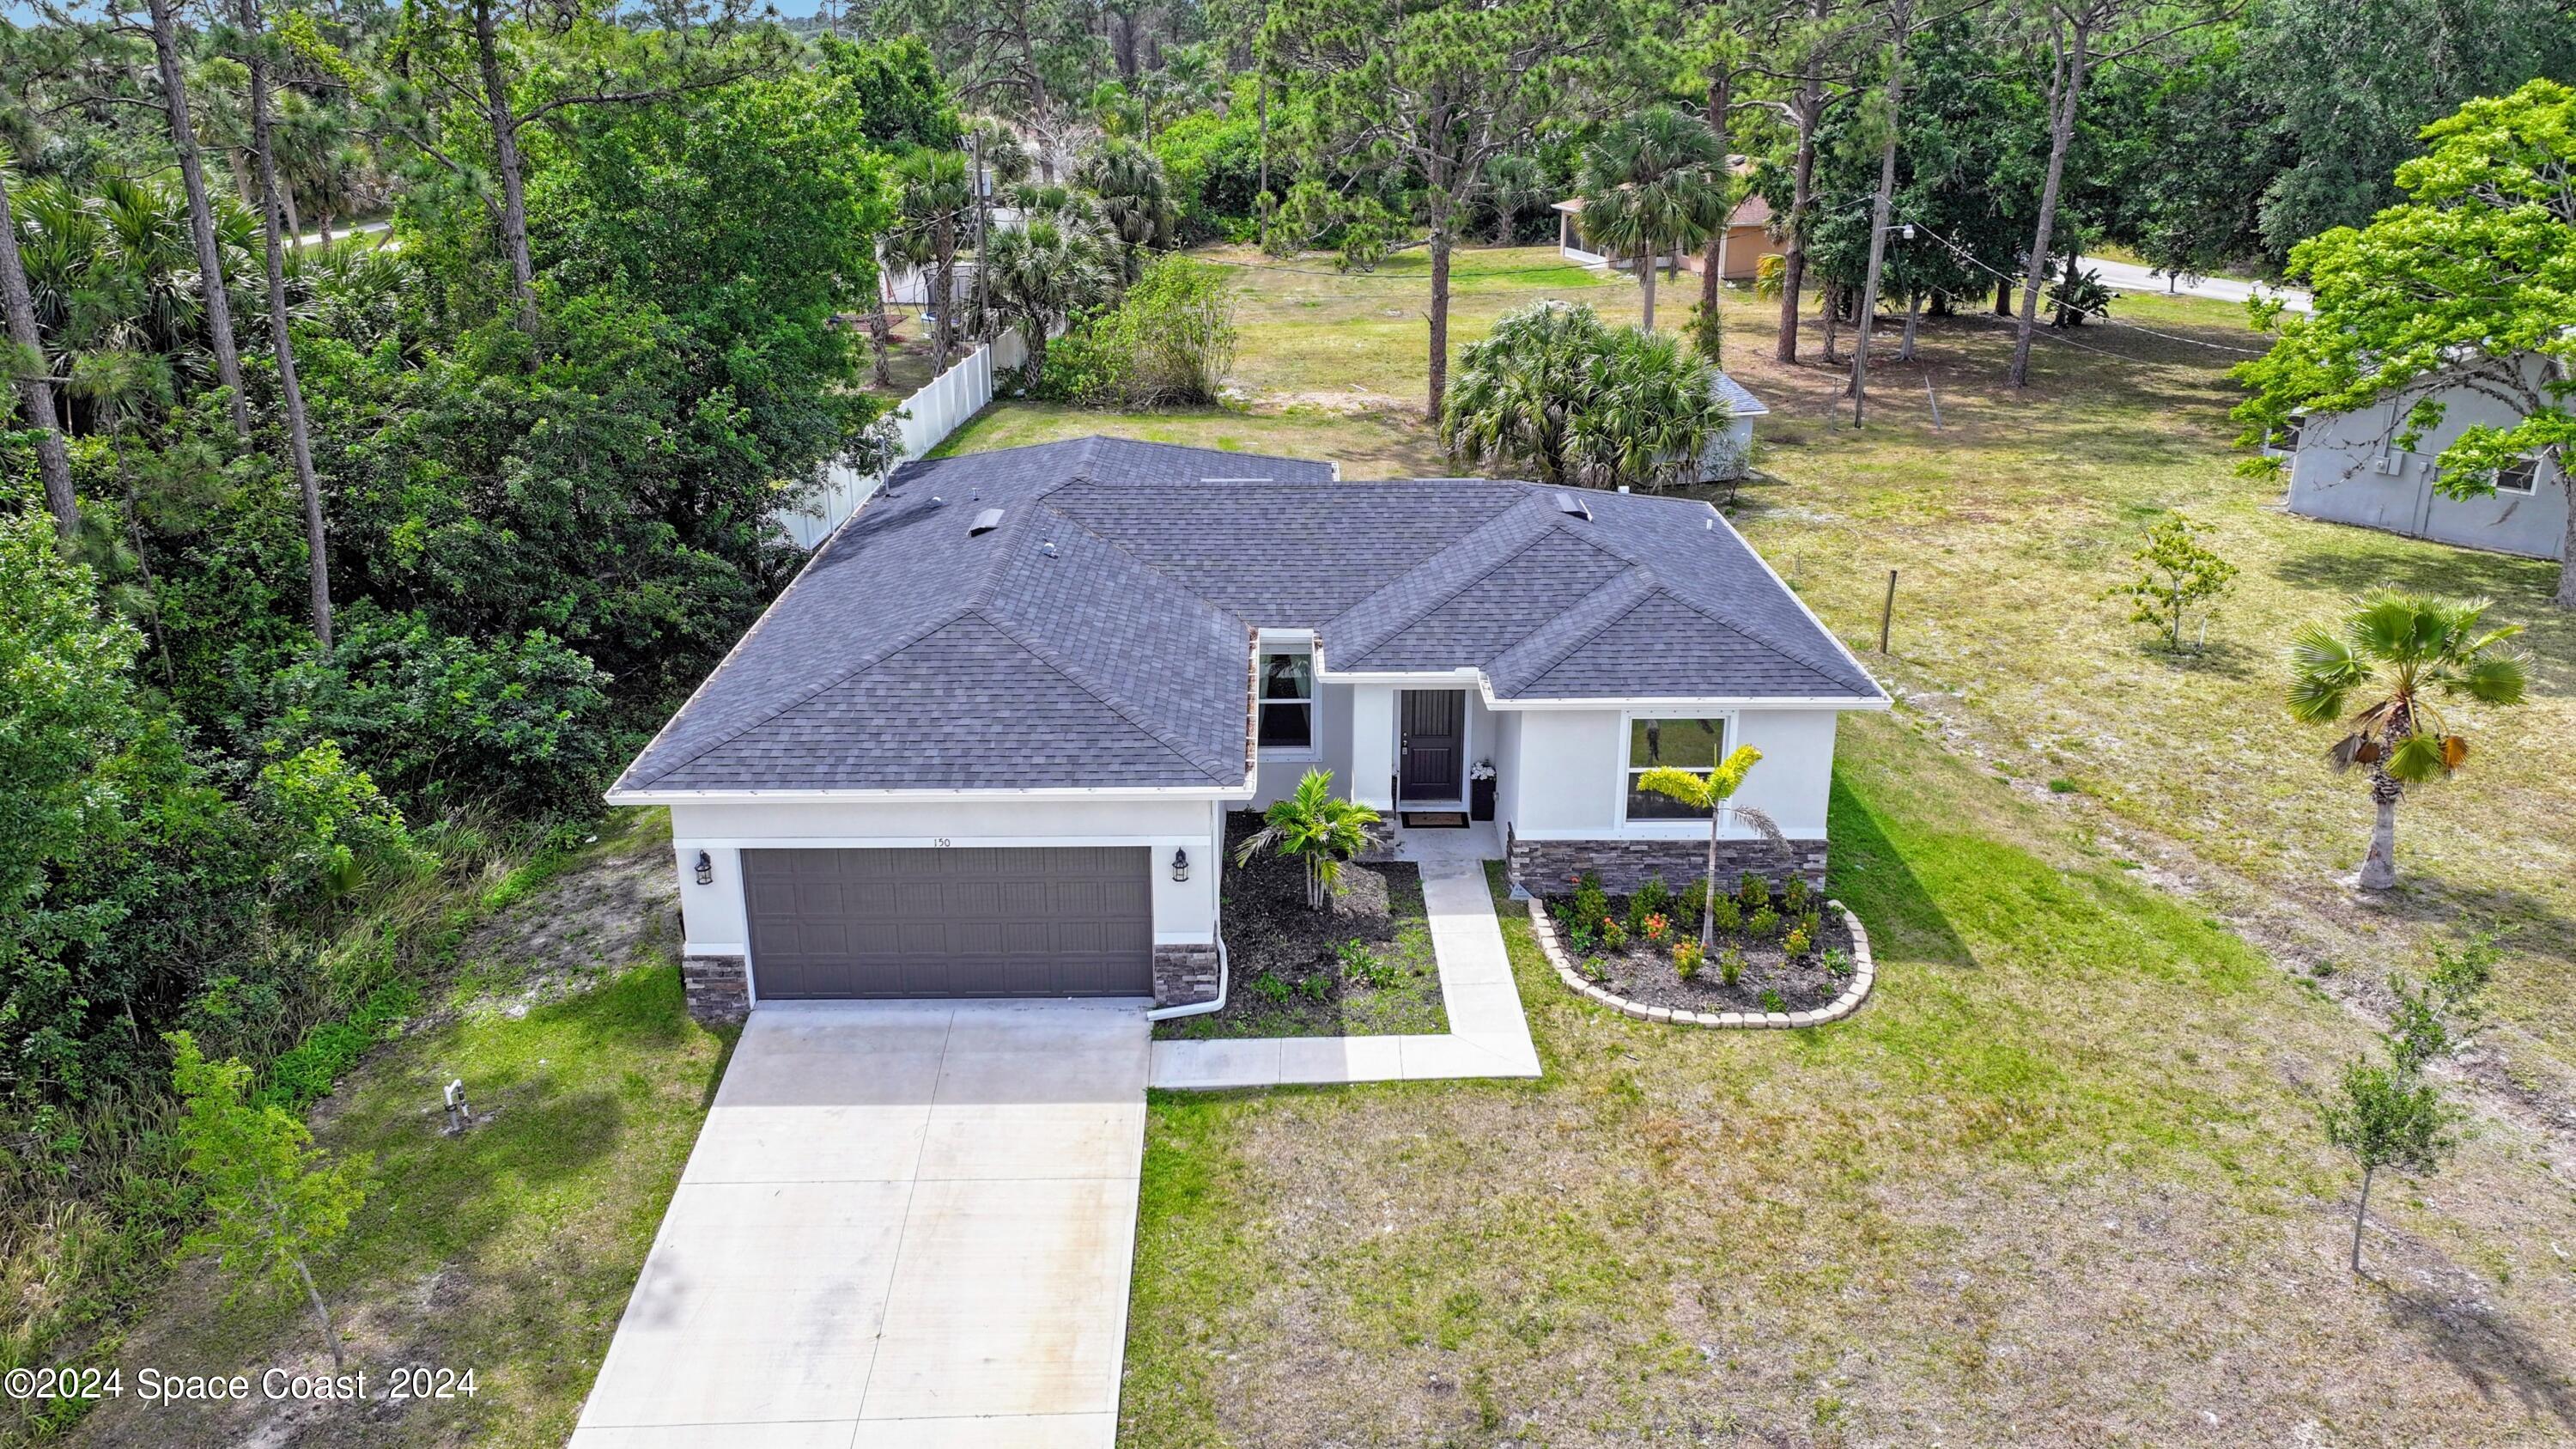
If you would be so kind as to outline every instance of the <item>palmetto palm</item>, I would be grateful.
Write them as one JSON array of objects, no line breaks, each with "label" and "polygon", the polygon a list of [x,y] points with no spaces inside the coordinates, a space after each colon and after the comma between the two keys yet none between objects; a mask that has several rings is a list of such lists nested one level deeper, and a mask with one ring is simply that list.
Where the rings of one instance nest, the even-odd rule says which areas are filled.
[{"label": "palmetto palm", "polygon": [[1726,148],[1703,119],[1658,105],[1614,123],[1584,156],[1581,171],[1584,233],[1614,253],[1635,257],[1643,290],[1643,324],[1649,332],[1654,328],[1656,259],[1678,248],[1694,248],[1726,221]]},{"label": "palmetto palm", "polygon": [[1731,799],[1762,754],[1753,746],[1739,746],[1704,774],[1663,765],[1647,770],[1638,778],[1638,786],[1708,813],[1709,833],[1700,938],[1703,951],[1713,944],[1714,913],[1705,908],[1719,897],[1716,868],[1721,827],[1730,820],[1754,829],[1781,850],[1785,857],[1790,850],[1774,820],[1757,808],[1732,804]]},{"label": "palmetto palm", "polygon": [[1528,463],[1538,482],[1553,485],[1572,481],[1575,461],[1572,451],[1572,421],[1586,391],[1590,366],[1606,331],[1589,307],[1550,302],[1515,311],[1500,318],[1486,338],[1466,348],[1444,402],[1440,425],[1443,444],[1455,455],[1489,466]]},{"label": "palmetto palm", "polygon": [[1045,213],[1030,216],[1023,225],[996,232],[987,243],[988,291],[993,308],[1018,320],[1027,348],[1026,371],[1033,378],[1043,371],[1050,329],[1105,299],[1114,287],[1113,268],[1102,243],[1081,222]]},{"label": "palmetto palm", "polygon": [[1345,864],[1378,838],[1374,828],[1383,818],[1374,810],[1331,793],[1332,773],[1326,769],[1305,772],[1294,792],[1267,808],[1264,827],[1245,840],[1236,854],[1240,865],[1267,848],[1304,862],[1307,898],[1310,908],[1324,908]]},{"label": "palmetto palm", "polygon": [[1586,481],[1598,487],[1636,486],[1659,492],[1671,482],[1696,479],[1698,464],[1730,418],[1730,407],[1716,391],[1710,365],[1676,337],[1621,329],[1612,334],[1590,364],[1587,396],[1571,418],[1570,451]]},{"label": "palmetto palm", "polygon": [[1120,246],[1124,280],[1133,281],[1141,269],[1141,252],[1148,247],[1168,244],[1177,225],[1177,212],[1169,200],[1161,164],[1152,154],[1129,140],[1111,139],[1087,163],[1080,179],[1098,197],[1101,219]]},{"label": "palmetto palm", "polygon": [[2288,707],[2293,717],[2305,723],[2343,723],[2348,731],[2327,752],[2336,770],[2367,766],[2377,815],[2358,883],[2365,890],[2393,888],[2395,812],[2406,786],[2428,783],[2456,772],[2468,755],[2468,743],[2436,707],[2434,695],[2505,706],[2521,702],[2526,688],[2526,658],[2500,645],[2521,627],[2480,628],[2489,601],[2446,599],[2383,589],[2360,598],[2339,623],[2306,625],[2292,637]]}]

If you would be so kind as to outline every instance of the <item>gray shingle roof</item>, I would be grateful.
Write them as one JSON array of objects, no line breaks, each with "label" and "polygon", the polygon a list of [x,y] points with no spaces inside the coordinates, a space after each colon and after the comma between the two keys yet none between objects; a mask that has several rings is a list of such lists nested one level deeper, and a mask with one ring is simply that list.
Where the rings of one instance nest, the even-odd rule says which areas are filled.
[{"label": "gray shingle roof", "polygon": [[[1586,492],[1590,521],[1559,512],[1551,489],[1488,480],[1333,481],[1329,464],[1096,438],[909,464],[841,528],[618,782],[617,791],[1228,786],[1244,784],[1254,630],[1315,629],[1325,669],[1352,672],[1482,670],[1498,698],[1880,698],[1877,687],[1704,503]],[[997,507],[1000,525],[970,537],[977,514]]]}]

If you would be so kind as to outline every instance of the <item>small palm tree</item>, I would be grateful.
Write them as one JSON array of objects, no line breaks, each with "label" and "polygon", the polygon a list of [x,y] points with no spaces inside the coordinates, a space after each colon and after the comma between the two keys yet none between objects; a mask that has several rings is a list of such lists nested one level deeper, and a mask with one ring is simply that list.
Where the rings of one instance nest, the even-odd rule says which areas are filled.
[{"label": "small palm tree", "polygon": [[1767,813],[1753,807],[1731,804],[1731,798],[1762,755],[1752,746],[1739,746],[1704,774],[1664,765],[1647,770],[1638,780],[1638,786],[1708,813],[1709,829],[1700,940],[1703,951],[1713,944],[1714,912],[1706,908],[1718,898],[1717,858],[1721,826],[1730,820],[1753,828],[1788,856],[1790,852],[1784,835]]},{"label": "small palm tree", "polygon": [[1142,253],[1146,248],[1172,245],[1179,215],[1170,200],[1162,166],[1153,154],[1130,140],[1111,139],[1093,156],[1082,172],[1081,180],[1098,198],[1099,212],[1108,233],[1118,243],[1124,281],[1134,281],[1142,268]]},{"label": "small palm tree", "polygon": [[1665,106],[1655,106],[1615,123],[1586,154],[1582,162],[1583,230],[1614,253],[1635,256],[1643,289],[1643,327],[1654,330],[1657,259],[1678,248],[1694,249],[1726,222],[1728,182],[1725,147],[1705,121]]},{"label": "small palm tree", "polygon": [[904,156],[895,166],[900,226],[884,244],[892,258],[929,271],[934,323],[934,371],[946,370],[955,338],[955,262],[961,231],[975,204],[964,154],[951,150],[922,149]]},{"label": "small palm tree", "polygon": [[[2489,601],[2445,599],[2383,589],[2359,599],[2339,625],[2310,624],[2293,635],[2288,708],[2294,718],[2312,724],[2345,721],[2349,732],[2329,749],[2329,760],[2338,771],[2366,765],[2377,817],[2357,884],[2364,890],[2386,890],[2395,886],[2394,845],[2396,807],[2408,785],[2424,784],[2454,774],[2468,755],[2468,743],[2435,708],[2433,694],[2504,706],[2521,702],[2526,686],[2526,658],[2518,651],[2498,647],[2521,627],[2479,628]],[[2344,719],[2356,693],[2369,699]]]},{"label": "small palm tree", "polygon": [[1375,810],[1332,794],[1332,771],[1312,769],[1304,774],[1294,792],[1267,808],[1264,828],[1247,838],[1238,851],[1237,864],[1244,864],[1261,851],[1275,847],[1280,854],[1300,859],[1304,863],[1307,901],[1311,909],[1323,909],[1338,881],[1343,865],[1379,838],[1374,828],[1383,819]]}]

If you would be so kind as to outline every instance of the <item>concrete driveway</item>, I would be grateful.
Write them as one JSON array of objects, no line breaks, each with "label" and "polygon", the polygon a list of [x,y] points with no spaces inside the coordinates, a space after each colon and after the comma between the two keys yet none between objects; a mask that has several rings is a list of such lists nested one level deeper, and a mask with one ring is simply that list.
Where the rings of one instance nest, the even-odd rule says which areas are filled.
[{"label": "concrete driveway", "polygon": [[578,1449],[657,1449],[685,1445],[854,1449],[1045,1449],[1113,1444],[1134,1236],[1149,1043],[1142,1002],[1043,1001],[762,1006],[747,1024],[571,1442]]}]

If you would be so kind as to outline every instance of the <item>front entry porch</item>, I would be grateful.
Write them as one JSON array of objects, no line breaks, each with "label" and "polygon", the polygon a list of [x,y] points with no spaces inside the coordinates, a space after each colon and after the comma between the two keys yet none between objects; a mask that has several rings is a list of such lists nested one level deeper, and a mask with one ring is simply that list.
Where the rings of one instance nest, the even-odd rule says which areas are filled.
[{"label": "front entry porch", "polygon": [[1464,809],[1466,805],[1468,713],[1464,689],[1403,689],[1399,698],[1398,776],[1397,805],[1404,809]]}]

